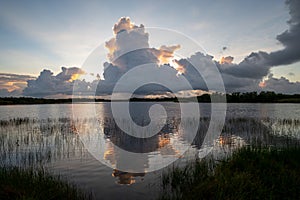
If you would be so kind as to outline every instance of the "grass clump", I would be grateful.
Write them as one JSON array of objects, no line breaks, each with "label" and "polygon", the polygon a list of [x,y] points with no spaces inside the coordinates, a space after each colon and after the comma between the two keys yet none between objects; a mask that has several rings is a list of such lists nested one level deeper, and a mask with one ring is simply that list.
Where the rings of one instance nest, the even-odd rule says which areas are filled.
[{"label": "grass clump", "polygon": [[277,149],[273,149],[261,147],[246,147],[236,151],[230,158],[219,161],[206,160],[196,161],[183,168],[174,168],[169,172],[163,175],[163,192],[160,199],[298,199],[300,195],[300,147],[293,147]]},{"label": "grass clump", "polygon": [[44,199],[48,200],[57,199],[75,199],[73,200],[82,199],[90,199],[91,197],[87,195],[82,191],[78,189],[75,185],[70,184],[58,176],[54,176],[50,174],[45,169],[41,168],[37,169],[31,168],[11,167],[5,166],[0,166],[0,199],[8,199],[6,200],[15,199],[28,199],[32,200],[37,199]]}]

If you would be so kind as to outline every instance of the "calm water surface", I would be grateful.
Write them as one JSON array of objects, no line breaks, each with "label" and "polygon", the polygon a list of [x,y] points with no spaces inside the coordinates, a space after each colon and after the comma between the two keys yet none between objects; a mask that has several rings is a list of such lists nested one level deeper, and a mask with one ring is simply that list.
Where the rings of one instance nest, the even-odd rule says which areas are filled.
[{"label": "calm water surface", "polygon": [[[210,119],[210,104],[200,103],[201,119],[200,128],[192,145],[184,144],[185,138],[178,132],[180,120],[180,104],[167,102],[159,104],[164,106],[168,114],[167,122],[159,134],[146,140],[138,140],[129,136],[120,130],[112,117],[110,103],[82,104],[24,105],[0,106],[0,143],[1,163],[15,165],[46,165],[54,174],[61,174],[87,190],[92,192],[97,199],[154,199],[160,192],[160,177],[163,171],[167,171],[167,169],[146,173],[129,173],[118,171],[118,163],[123,162],[114,144],[128,151],[151,152],[148,158],[142,161],[146,172],[150,165],[155,165],[157,161],[151,158],[155,155],[166,156],[168,153],[181,158],[175,163],[179,165],[200,155],[209,148],[213,148],[212,154],[217,157],[222,156],[234,149],[244,145],[257,142],[279,146],[286,145],[287,141],[293,143],[300,139],[300,104],[228,104],[226,120],[221,136],[214,140],[213,144],[207,147],[202,144]],[[105,144],[105,151],[102,158],[116,168],[110,168],[102,164],[91,155],[81,141],[79,135],[93,132],[92,127],[95,120],[101,131],[100,136]],[[131,104],[131,116],[138,125],[147,125],[149,121],[148,109],[153,103],[146,103],[136,102]],[[190,147],[183,157],[177,153],[180,149],[174,148],[174,142],[179,141],[184,145]]]},{"label": "calm water surface", "polygon": [[[104,112],[106,107],[110,107],[110,103],[102,102],[104,103],[99,103],[74,104],[54,104],[32,105],[20,105],[0,106],[0,120],[5,119],[18,118],[22,118],[26,117],[43,119],[50,118],[59,118],[72,117],[72,108],[85,111],[97,109],[97,111],[102,111],[103,115],[108,114]],[[280,103],[282,104],[271,103],[267,104],[255,103],[229,103],[227,109],[227,116],[232,117],[247,117],[264,118],[268,117],[270,118],[291,119],[295,119],[299,118],[300,114],[300,105],[298,104]],[[171,114],[175,115],[179,114],[178,103],[166,102],[164,103],[159,103],[165,106],[171,110]],[[209,116],[210,112],[210,108],[209,104],[205,103],[200,103],[201,115],[204,116]],[[83,118],[91,112],[86,113],[83,112]],[[148,104],[146,103],[141,103],[137,102],[134,104]]]}]

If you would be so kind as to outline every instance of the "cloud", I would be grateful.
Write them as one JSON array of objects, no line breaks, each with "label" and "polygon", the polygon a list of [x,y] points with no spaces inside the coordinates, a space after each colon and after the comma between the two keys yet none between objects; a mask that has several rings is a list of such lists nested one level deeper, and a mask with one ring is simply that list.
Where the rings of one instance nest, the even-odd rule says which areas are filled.
[{"label": "cloud", "polygon": [[290,72],[289,71],[288,76],[294,76],[296,75],[292,72]]},{"label": "cloud", "polygon": [[[231,62],[233,59],[233,57],[228,57],[224,58],[222,66],[219,62],[214,61],[212,56],[208,55],[203,55],[205,54],[199,52],[186,59],[182,59],[178,61],[178,62],[183,69],[184,73],[182,75],[190,82],[194,89],[208,90],[206,82],[212,83],[217,82],[216,72],[217,71],[213,70],[216,65],[219,69],[220,73],[223,80],[226,91],[229,92],[241,91],[243,92],[257,90],[259,89],[258,85],[261,79],[261,75],[259,78],[246,77],[242,77],[238,75],[236,71],[235,74],[230,74],[224,72],[226,68],[232,68],[233,64]],[[201,74],[194,68],[197,67]],[[213,85],[209,88],[213,88]],[[219,68],[222,67],[222,70]]]},{"label": "cloud", "polygon": [[283,44],[285,48],[282,50],[270,53],[270,60],[269,58],[270,65],[276,66],[280,65],[284,65],[291,64],[300,60],[300,53],[299,55],[300,49],[300,16],[299,12],[300,8],[300,2],[297,0],[287,0],[286,3],[288,5],[289,9],[289,13],[291,17],[289,21],[288,20],[289,28],[289,29],[285,31],[281,34],[277,36],[277,40]]},{"label": "cloud", "polygon": [[35,78],[35,77],[27,75],[21,75],[5,73],[0,73],[0,96],[19,96],[22,94],[22,90],[27,86],[27,81]]},{"label": "cloud", "polygon": [[180,45],[167,46],[163,45],[158,49],[153,48],[153,50],[152,48],[154,54],[157,58],[158,59],[160,64],[166,64],[170,63],[171,60],[174,56],[174,52],[179,49],[180,49]]},{"label": "cloud", "polygon": [[70,95],[72,94],[74,81],[75,80],[81,75],[85,73],[81,70],[82,69],[76,67],[68,68],[63,67],[61,68],[62,72],[61,72],[55,76],[50,70],[44,69],[40,74],[38,78],[34,80],[28,80],[27,82],[28,84],[23,93],[25,96],[44,97],[51,96],[49,95],[64,94]]},{"label": "cloud", "polygon": [[118,34],[120,32],[125,30],[128,31],[138,28],[143,28],[143,25],[139,26],[141,27],[134,25],[136,24],[132,23],[129,17],[123,17],[119,19],[118,23],[115,24],[113,28],[113,30],[114,34]]},{"label": "cloud", "polygon": [[145,32],[145,28],[143,24],[138,26],[131,22],[130,17],[121,17],[118,22],[114,25],[113,30],[115,36],[105,43],[105,47],[109,50],[108,57],[110,62],[115,66],[119,67],[120,69],[127,70],[138,65],[148,63],[152,63],[167,64],[173,57],[174,52],[180,48],[180,45],[176,45],[170,46],[162,45],[159,49],[149,47],[149,33]]},{"label": "cloud", "polygon": [[[154,78],[158,75],[155,73],[161,73],[170,78],[170,80],[178,79],[177,75],[178,71],[173,67],[169,65],[170,61],[173,60],[174,52],[180,48],[180,45],[174,45],[170,46],[162,45],[159,49],[149,47],[149,35],[145,30],[144,25],[138,26],[131,22],[130,18],[126,17],[122,17],[114,26],[113,29],[114,37],[105,43],[105,46],[109,52],[107,56],[110,61],[103,64],[104,70],[103,77],[104,75],[104,80],[100,81],[98,85],[96,94],[110,94],[115,85],[118,81],[125,73],[134,68],[141,65],[150,63],[153,64],[153,71],[149,71],[147,75]],[[155,85],[148,85],[136,92],[143,92],[147,93],[151,92],[169,91],[163,87]],[[139,74],[135,80],[142,79],[145,74]],[[131,85],[135,83],[127,83]]]},{"label": "cloud", "polygon": [[[225,57],[222,57],[220,61],[216,63],[222,75],[226,89],[226,91],[239,91],[260,89],[257,86],[263,78],[267,76],[270,72],[270,69],[277,66],[291,64],[300,60],[300,16],[298,11],[300,10],[300,2],[296,0],[290,0],[286,1],[287,6],[288,5],[290,12],[289,11],[291,17],[288,23],[290,28],[277,36],[277,40],[282,44],[283,44],[284,48],[280,50],[268,53],[263,51],[253,52],[247,56],[244,60],[237,64],[233,63],[233,57],[229,56]],[[294,84],[287,84],[284,86],[291,86]]]},{"label": "cloud", "polygon": [[[79,94],[91,94],[92,91],[96,91],[96,95],[110,94],[122,76],[131,70],[145,64],[152,64],[145,73],[136,74],[131,78],[131,82],[123,83],[129,87],[137,83],[146,77],[156,81],[156,77],[163,77],[176,87],[175,92],[191,89],[182,86],[183,79],[188,80],[194,90],[205,90],[219,88],[213,84],[208,86],[207,82],[214,83],[218,83],[215,68],[216,65],[223,80],[227,92],[231,92],[240,91],[244,92],[256,90],[255,91],[270,89],[279,92],[288,93],[299,92],[299,82],[291,83],[288,79],[284,78],[276,79],[271,76],[263,82],[262,81],[270,72],[270,68],[275,66],[293,63],[300,60],[300,30],[300,18],[298,13],[300,2],[295,0],[291,0],[286,2],[289,7],[291,18],[289,21],[289,29],[276,37],[285,47],[281,50],[269,53],[261,51],[251,53],[238,64],[233,63],[234,58],[231,56],[222,57],[219,62],[215,61],[212,56],[197,52],[189,57],[176,60],[174,56],[175,51],[179,49],[180,45],[176,44],[169,46],[162,45],[160,48],[152,48],[149,44],[149,35],[146,31],[144,25],[136,25],[127,17],[122,17],[113,27],[113,37],[104,44],[108,51],[107,57],[109,62],[103,63],[104,71],[104,80],[97,80],[90,82],[83,80],[76,81]],[[35,96],[45,96],[59,94],[71,94],[77,76],[84,73],[78,68],[62,68],[62,72],[55,76],[51,71],[47,70],[42,71],[39,77],[35,80],[28,80],[28,86],[24,91],[24,95]],[[166,94],[170,92],[167,88],[154,84],[148,84],[138,89],[135,93],[148,95],[161,94]],[[228,47],[223,47],[224,52]]]},{"label": "cloud", "polygon": [[264,81],[261,85],[262,86],[262,90],[269,91],[274,91],[278,93],[291,94],[298,93],[299,95],[300,91],[300,82],[291,82],[287,79],[284,77],[278,78],[274,78],[272,73],[268,77],[268,79]]},{"label": "cloud", "polygon": [[0,89],[0,97],[16,97],[21,96],[22,92],[23,91],[18,90],[8,91],[10,90],[4,89]]},{"label": "cloud", "polygon": [[114,64],[121,65],[124,63],[118,63],[118,58],[128,52],[134,51],[140,49],[145,49],[149,48],[149,44],[148,43],[149,37],[148,33],[145,33],[144,25],[137,26],[132,23],[130,19],[131,18],[125,17],[121,17],[118,22],[114,25],[113,30],[115,37],[111,38],[110,40],[106,42],[105,46],[109,51],[108,56],[109,60]]},{"label": "cloud", "polygon": [[[211,64],[215,64],[212,61],[212,57],[208,55],[204,55],[203,53],[199,52],[186,59],[181,59],[176,62],[182,67],[184,72],[182,75],[183,76],[188,80],[194,89],[207,90],[207,86],[206,85],[205,80],[209,79],[209,76],[213,76],[214,73],[209,74],[210,66]],[[199,73],[195,67],[196,65],[200,69],[197,69],[203,73],[199,75]],[[203,77],[205,73],[206,77]]]},{"label": "cloud", "polygon": [[260,79],[268,74],[271,67],[268,63],[269,54],[265,52],[261,52],[253,53],[252,53],[248,56],[241,62],[239,64],[235,64],[228,62],[223,62],[225,63],[220,62],[220,64],[216,63],[221,73],[223,73],[234,76],[244,78]]},{"label": "cloud", "polygon": [[79,68],[75,67],[68,68],[64,67],[62,67],[62,72],[60,72],[60,73],[56,75],[56,79],[57,78],[63,81],[67,81],[70,82],[77,79],[80,75],[85,74],[85,72]]},{"label": "cloud", "polygon": [[219,62],[221,64],[231,64],[234,58],[235,57],[229,56],[225,57],[222,57]]},{"label": "cloud", "polygon": [[254,78],[258,79],[264,76],[268,75],[270,68],[281,65],[286,65],[291,64],[295,62],[300,61],[300,17],[299,13],[300,7],[300,2],[297,0],[290,0],[286,1],[287,6],[288,5],[291,18],[288,22],[290,28],[277,36],[277,40],[282,44],[283,44],[284,48],[278,51],[273,52],[269,53],[261,51],[257,52],[253,52],[248,56],[244,60],[238,64],[234,64],[229,67],[223,68],[223,65],[220,66],[220,70],[225,73],[235,76],[250,78]]}]

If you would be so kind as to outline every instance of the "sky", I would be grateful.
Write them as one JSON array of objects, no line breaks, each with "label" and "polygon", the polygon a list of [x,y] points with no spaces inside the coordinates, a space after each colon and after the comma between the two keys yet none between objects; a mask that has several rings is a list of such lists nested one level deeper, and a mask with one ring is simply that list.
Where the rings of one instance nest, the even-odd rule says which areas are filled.
[{"label": "sky", "polygon": [[[0,96],[39,96],[44,97],[50,95],[69,94],[75,74],[85,74],[79,69],[94,49],[119,34],[113,31],[114,24],[118,24],[121,17],[130,17],[130,23],[137,25],[144,24],[146,33],[148,28],[160,28],[173,30],[182,33],[197,42],[216,62],[224,80],[225,87],[227,92],[258,90],[262,88],[279,92],[300,93],[300,60],[297,55],[291,55],[291,52],[297,53],[296,45],[300,46],[299,29],[300,18],[296,11],[300,4],[295,0],[286,2],[282,0],[248,1],[230,0],[226,1],[217,0],[213,1],[116,1],[33,1],[13,1],[0,1]],[[186,73],[183,77],[194,83],[195,89],[202,89],[188,73],[192,71],[186,64],[184,67]],[[48,82],[42,81],[47,78],[39,77],[44,69],[46,70],[43,76],[49,78],[53,91],[43,94],[37,91],[47,90]],[[261,63],[243,62],[247,58],[257,57]],[[114,87],[105,79],[100,87]],[[122,67],[108,59],[109,63],[118,68]],[[53,84],[66,86],[58,89]],[[102,66],[99,73],[104,78]],[[157,52],[163,51],[156,46]],[[179,62],[184,65],[183,57]],[[106,78],[111,77],[115,74],[110,74]],[[285,35],[284,31],[291,31]],[[152,48],[148,41],[144,41]],[[44,84],[44,88],[37,87]],[[195,59],[191,54],[190,59]],[[233,60],[228,61],[233,56]]]}]

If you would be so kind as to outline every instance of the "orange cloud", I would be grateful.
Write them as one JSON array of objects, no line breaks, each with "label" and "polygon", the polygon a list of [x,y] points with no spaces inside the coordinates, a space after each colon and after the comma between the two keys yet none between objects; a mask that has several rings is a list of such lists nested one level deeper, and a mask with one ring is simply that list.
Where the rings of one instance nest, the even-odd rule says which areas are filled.
[{"label": "orange cloud", "polygon": [[117,50],[116,39],[117,38],[111,38],[110,40],[105,43],[105,47],[107,48],[109,52],[108,54],[108,58],[111,60],[113,60],[113,56],[115,51]]},{"label": "orange cloud", "polygon": [[222,57],[219,62],[221,64],[231,64],[234,58],[232,56],[228,56],[226,57]]},{"label": "orange cloud", "polygon": [[259,87],[264,88],[266,87],[266,82],[263,81],[259,83]]},{"label": "orange cloud", "polygon": [[0,90],[5,90],[8,92],[12,92],[17,91],[20,93],[27,85],[27,80],[30,80],[34,78],[34,77],[26,75],[21,75],[4,73],[0,73]]},{"label": "orange cloud", "polygon": [[187,71],[186,70],[185,66],[181,65],[179,61],[175,59],[174,61],[173,59],[173,64],[175,68],[178,72],[178,74],[183,74]]},{"label": "orange cloud", "polygon": [[71,82],[78,79],[79,78],[81,74],[75,74],[71,75],[71,78],[69,80],[69,82]]},{"label": "orange cloud", "polygon": [[1,85],[1,89],[7,89],[8,92],[11,92],[15,90],[21,90],[25,88],[27,84],[27,82],[21,81],[9,81],[11,82],[6,82],[2,84]]},{"label": "orange cloud", "polygon": [[158,59],[160,64],[166,64],[170,63],[170,61],[174,56],[174,52],[179,49],[180,49],[180,45],[177,45],[169,46],[164,45],[162,46],[158,49],[154,49],[154,53],[157,58]]},{"label": "orange cloud", "polygon": [[142,23],[140,27],[137,26],[133,23],[131,21],[129,17],[123,17],[121,18],[120,18],[118,22],[115,24],[113,28],[114,34],[116,34],[123,30],[128,30],[126,31],[131,30],[137,28],[143,28],[144,26],[143,27]]}]

